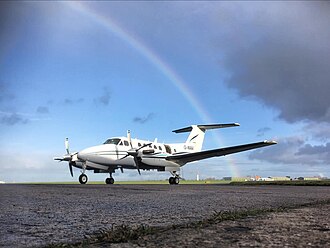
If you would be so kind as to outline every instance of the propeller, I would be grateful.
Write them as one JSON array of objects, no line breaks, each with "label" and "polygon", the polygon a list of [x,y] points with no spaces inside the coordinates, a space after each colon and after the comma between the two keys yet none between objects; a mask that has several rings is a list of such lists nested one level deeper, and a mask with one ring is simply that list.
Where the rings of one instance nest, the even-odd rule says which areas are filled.
[{"label": "propeller", "polygon": [[69,168],[71,176],[73,177],[73,168],[74,162],[72,162],[72,157],[77,154],[77,152],[75,153],[70,154],[69,149],[69,142],[67,137],[65,140],[65,146],[66,154],[62,157],[58,157],[54,158],[54,160],[58,160],[60,162],[65,161],[69,162]]},{"label": "propeller", "polygon": [[67,137],[65,140],[65,148],[68,155],[69,153],[69,142]]},{"label": "propeller", "polygon": [[141,158],[137,155],[139,155],[139,150],[143,149],[144,147],[148,146],[153,143],[144,144],[138,148],[133,148],[131,137],[131,134],[129,129],[127,132],[127,137],[131,147],[131,149],[127,151],[127,155],[124,156],[121,160],[129,156],[132,156],[134,160],[134,162],[139,174],[141,175],[140,169],[139,166],[140,162],[139,158]]},{"label": "propeller", "polygon": [[72,163],[70,160],[69,164],[69,168],[71,176],[73,177],[73,170]]}]

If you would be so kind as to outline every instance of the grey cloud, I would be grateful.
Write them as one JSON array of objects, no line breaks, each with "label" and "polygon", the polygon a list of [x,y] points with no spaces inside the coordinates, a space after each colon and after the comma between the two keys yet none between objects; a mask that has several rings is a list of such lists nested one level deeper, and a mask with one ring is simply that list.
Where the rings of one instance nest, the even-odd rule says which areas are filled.
[{"label": "grey cloud", "polygon": [[271,128],[267,127],[263,127],[265,128],[261,128],[257,130],[257,136],[259,137],[264,136],[265,133],[271,130]]},{"label": "grey cloud", "polygon": [[99,103],[106,106],[109,104],[111,98],[111,94],[108,88],[106,87],[103,88],[103,93],[100,97],[94,98],[94,102],[97,103]]},{"label": "grey cloud", "polygon": [[321,123],[311,122],[313,123],[309,123],[303,127],[303,132],[311,134],[313,138],[324,142],[330,139],[330,124],[326,122],[319,122]]},{"label": "grey cloud", "polygon": [[37,113],[42,114],[48,114],[49,112],[49,111],[48,107],[43,106],[39,106],[37,109]]},{"label": "grey cloud", "polygon": [[25,118],[18,114],[14,113],[10,114],[6,114],[0,117],[0,124],[11,126],[18,124],[25,124],[29,122],[30,121],[26,118]]},{"label": "grey cloud", "polygon": [[325,165],[329,164],[330,154],[330,142],[325,145],[319,145],[313,146],[305,142],[302,138],[298,137],[290,137],[288,138],[280,139],[277,145],[273,146],[269,148],[259,149],[252,151],[249,155],[249,159],[269,162],[274,164],[299,165],[307,165],[311,166],[320,165]]},{"label": "grey cloud", "polygon": [[305,154],[310,155],[317,155],[326,154],[330,159],[330,143],[326,143],[325,145],[317,145],[313,146],[309,144],[307,144],[299,149],[299,151],[295,154],[297,155],[301,155]]},{"label": "grey cloud", "polygon": [[227,16],[226,27],[223,32],[221,40],[224,51],[221,63],[228,73],[226,84],[230,87],[236,89],[241,97],[254,97],[269,106],[279,110],[279,117],[291,123],[303,120],[330,122],[330,103],[329,99],[330,85],[330,72],[329,68],[330,60],[330,31],[329,27],[330,19],[330,3],[294,2],[287,3],[281,2],[256,3],[249,7],[230,10],[236,12]]},{"label": "grey cloud", "polygon": [[150,113],[145,117],[136,117],[133,119],[133,123],[134,122],[138,123],[143,124],[153,119],[154,117],[154,113]]},{"label": "grey cloud", "polygon": [[294,164],[301,163],[300,159],[295,155],[296,153],[298,148],[304,145],[304,140],[298,137],[291,137],[287,138],[278,140],[278,144],[274,146],[268,147],[262,149],[258,149],[253,151],[249,154],[249,159],[254,159],[262,161],[265,161],[278,164],[280,163],[289,164]]},{"label": "grey cloud", "polygon": [[65,99],[64,100],[64,104],[69,105],[78,104],[84,102],[84,99],[83,98],[75,99],[67,98]]}]

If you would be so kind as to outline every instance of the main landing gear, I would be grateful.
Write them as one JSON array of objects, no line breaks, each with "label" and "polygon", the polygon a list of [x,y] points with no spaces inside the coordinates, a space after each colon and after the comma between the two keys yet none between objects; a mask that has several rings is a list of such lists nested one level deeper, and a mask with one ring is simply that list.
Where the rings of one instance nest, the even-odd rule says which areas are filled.
[{"label": "main landing gear", "polygon": [[114,178],[112,177],[112,173],[110,173],[110,177],[108,178],[106,178],[105,183],[108,184],[114,184]]},{"label": "main landing gear", "polygon": [[83,173],[83,175],[82,173],[79,177],[79,180],[80,184],[86,184],[88,180],[88,179],[87,175]]},{"label": "main landing gear", "polygon": [[179,180],[180,182],[179,177],[175,176],[177,177],[170,177],[169,180],[169,184],[174,185],[175,184],[179,184]]},{"label": "main landing gear", "polygon": [[173,176],[169,178],[169,184],[171,185],[175,185],[179,184],[180,179],[180,175],[179,174],[178,175],[176,171],[170,171],[170,172],[172,175]]},{"label": "main landing gear", "polygon": [[105,179],[106,184],[114,184],[114,180],[111,176],[110,178],[106,178],[106,181]]}]

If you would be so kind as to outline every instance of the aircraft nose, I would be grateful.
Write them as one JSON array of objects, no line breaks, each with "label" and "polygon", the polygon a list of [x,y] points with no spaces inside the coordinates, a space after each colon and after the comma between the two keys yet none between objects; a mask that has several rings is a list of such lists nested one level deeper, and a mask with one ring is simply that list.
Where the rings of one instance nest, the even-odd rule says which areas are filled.
[{"label": "aircraft nose", "polygon": [[85,149],[79,152],[78,153],[77,155],[78,159],[86,161],[89,153],[88,149]]}]

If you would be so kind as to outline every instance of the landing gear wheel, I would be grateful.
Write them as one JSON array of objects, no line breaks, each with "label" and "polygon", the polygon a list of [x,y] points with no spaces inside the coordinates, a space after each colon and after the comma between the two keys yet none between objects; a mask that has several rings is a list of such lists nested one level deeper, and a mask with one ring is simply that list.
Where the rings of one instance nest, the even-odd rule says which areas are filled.
[{"label": "landing gear wheel", "polygon": [[173,185],[174,184],[179,184],[179,178],[177,177],[170,177],[169,180],[169,184]]},{"label": "landing gear wheel", "polygon": [[79,180],[80,184],[86,184],[88,180],[88,179],[87,175],[83,174],[82,173],[79,177]]},{"label": "landing gear wheel", "polygon": [[114,184],[114,179],[112,178],[106,178],[106,181],[105,179],[106,184]]}]

